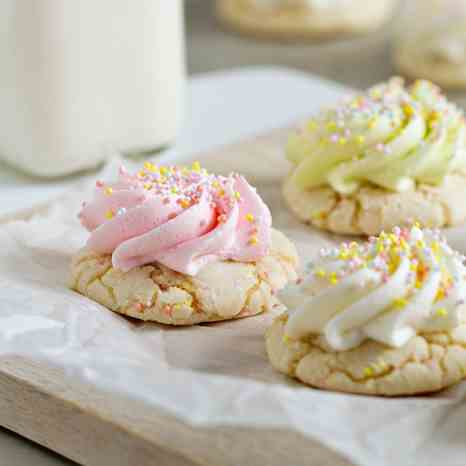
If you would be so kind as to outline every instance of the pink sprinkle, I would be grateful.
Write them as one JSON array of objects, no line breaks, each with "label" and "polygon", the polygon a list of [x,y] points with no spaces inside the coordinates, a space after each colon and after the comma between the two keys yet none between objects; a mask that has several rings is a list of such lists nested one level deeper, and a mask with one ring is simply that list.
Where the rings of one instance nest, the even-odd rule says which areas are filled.
[{"label": "pink sprinkle", "polygon": [[104,182],[101,180],[97,180],[96,183],[96,187],[100,188],[104,186]]},{"label": "pink sprinkle", "polygon": [[339,137],[337,133],[335,133],[330,136],[330,138],[331,142],[336,143],[339,141]]}]

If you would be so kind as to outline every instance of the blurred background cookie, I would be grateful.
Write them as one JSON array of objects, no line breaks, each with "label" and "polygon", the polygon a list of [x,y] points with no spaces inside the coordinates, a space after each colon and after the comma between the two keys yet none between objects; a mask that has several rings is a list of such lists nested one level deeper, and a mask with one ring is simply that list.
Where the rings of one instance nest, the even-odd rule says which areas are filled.
[{"label": "blurred background cookie", "polygon": [[400,72],[412,78],[423,78],[431,80],[444,87],[451,88],[466,88],[466,2],[462,0],[427,0],[410,2],[407,6],[406,15],[401,17],[398,37],[395,41],[393,56],[394,62]]},{"label": "blurred background cookie", "polygon": [[220,19],[228,26],[240,32],[260,37],[280,39],[284,40],[329,37],[342,34],[359,34],[375,30],[390,18],[396,4],[398,0],[381,0],[370,2],[363,0],[217,0],[217,12]]}]

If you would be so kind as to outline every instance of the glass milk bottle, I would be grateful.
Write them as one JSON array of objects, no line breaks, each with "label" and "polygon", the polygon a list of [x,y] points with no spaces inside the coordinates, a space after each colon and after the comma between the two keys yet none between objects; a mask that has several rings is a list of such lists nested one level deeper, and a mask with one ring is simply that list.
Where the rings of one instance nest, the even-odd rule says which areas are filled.
[{"label": "glass milk bottle", "polygon": [[111,152],[142,152],[155,150],[174,141],[182,116],[185,79],[182,0],[2,0],[0,4],[0,57],[2,68],[0,75],[0,158],[28,173],[43,176],[60,176],[98,165]]}]

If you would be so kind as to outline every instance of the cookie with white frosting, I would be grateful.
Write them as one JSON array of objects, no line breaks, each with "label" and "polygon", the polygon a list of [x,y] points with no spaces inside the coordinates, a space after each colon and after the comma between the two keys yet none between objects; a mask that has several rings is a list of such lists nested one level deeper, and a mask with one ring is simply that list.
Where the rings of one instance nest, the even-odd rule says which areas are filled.
[{"label": "cookie with white frosting", "polygon": [[83,225],[90,233],[87,244],[71,261],[71,288],[116,312],[140,319],[176,325],[190,325],[202,322],[239,318],[270,310],[279,304],[275,293],[296,277],[297,255],[293,244],[281,233],[272,229],[270,212],[257,193],[242,176],[234,174],[226,177],[210,174],[196,163],[189,167],[159,167],[147,162],[144,169],[133,175],[121,168],[117,183],[108,184],[98,181],[92,199],[84,204],[79,216]]},{"label": "cookie with white frosting", "polygon": [[408,88],[400,78],[395,78],[374,87],[363,94],[346,98],[332,108],[322,111],[291,135],[286,150],[286,156],[294,166],[284,184],[283,193],[289,207],[301,220],[323,229],[342,234],[371,235],[397,226],[418,221],[423,225],[434,228],[460,224],[466,220],[466,127],[463,112],[441,95],[439,88],[427,81],[418,81]]},{"label": "cookie with white frosting", "polygon": [[463,263],[464,258],[449,247],[438,231],[414,228],[395,228],[392,233],[373,237],[366,244],[344,243],[338,248],[323,251],[299,284],[288,289],[283,294],[283,299],[289,310],[274,321],[266,336],[268,355],[273,366],[278,370],[314,387],[332,390],[373,395],[394,396],[434,392],[460,382],[466,373],[466,268]]},{"label": "cookie with white frosting", "polygon": [[217,13],[221,20],[228,26],[243,33],[259,37],[282,39],[302,39],[343,34],[352,34],[365,33],[376,29],[389,19],[398,0],[380,0],[373,2],[368,2],[364,0],[217,0]]}]

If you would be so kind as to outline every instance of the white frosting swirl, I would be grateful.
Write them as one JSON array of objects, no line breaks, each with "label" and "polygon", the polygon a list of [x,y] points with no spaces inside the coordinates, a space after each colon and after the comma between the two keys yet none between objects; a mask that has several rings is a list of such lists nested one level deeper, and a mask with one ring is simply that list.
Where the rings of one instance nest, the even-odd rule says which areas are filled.
[{"label": "white frosting swirl", "polygon": [[400,347],[417,333],[447,331],[459,325],[463,318],[464,305],[466,298],[466,268],[463,264],[464,257],[452,250],[437,231],[422,230],[416,226],[409,229],[395,228],[392,234],[384,233],[362,245],[356,243],[344,244],[339,248],[322,251],[319,260],[312,267],[311,273],[298,285],[286,291],[283,296],[283,302],[291,309],[285,330],[286,337],[298,339],[314,334],[322,334],[329,346],[337,351],[344,351],[360,345],[367,338],[394,347]]}]

